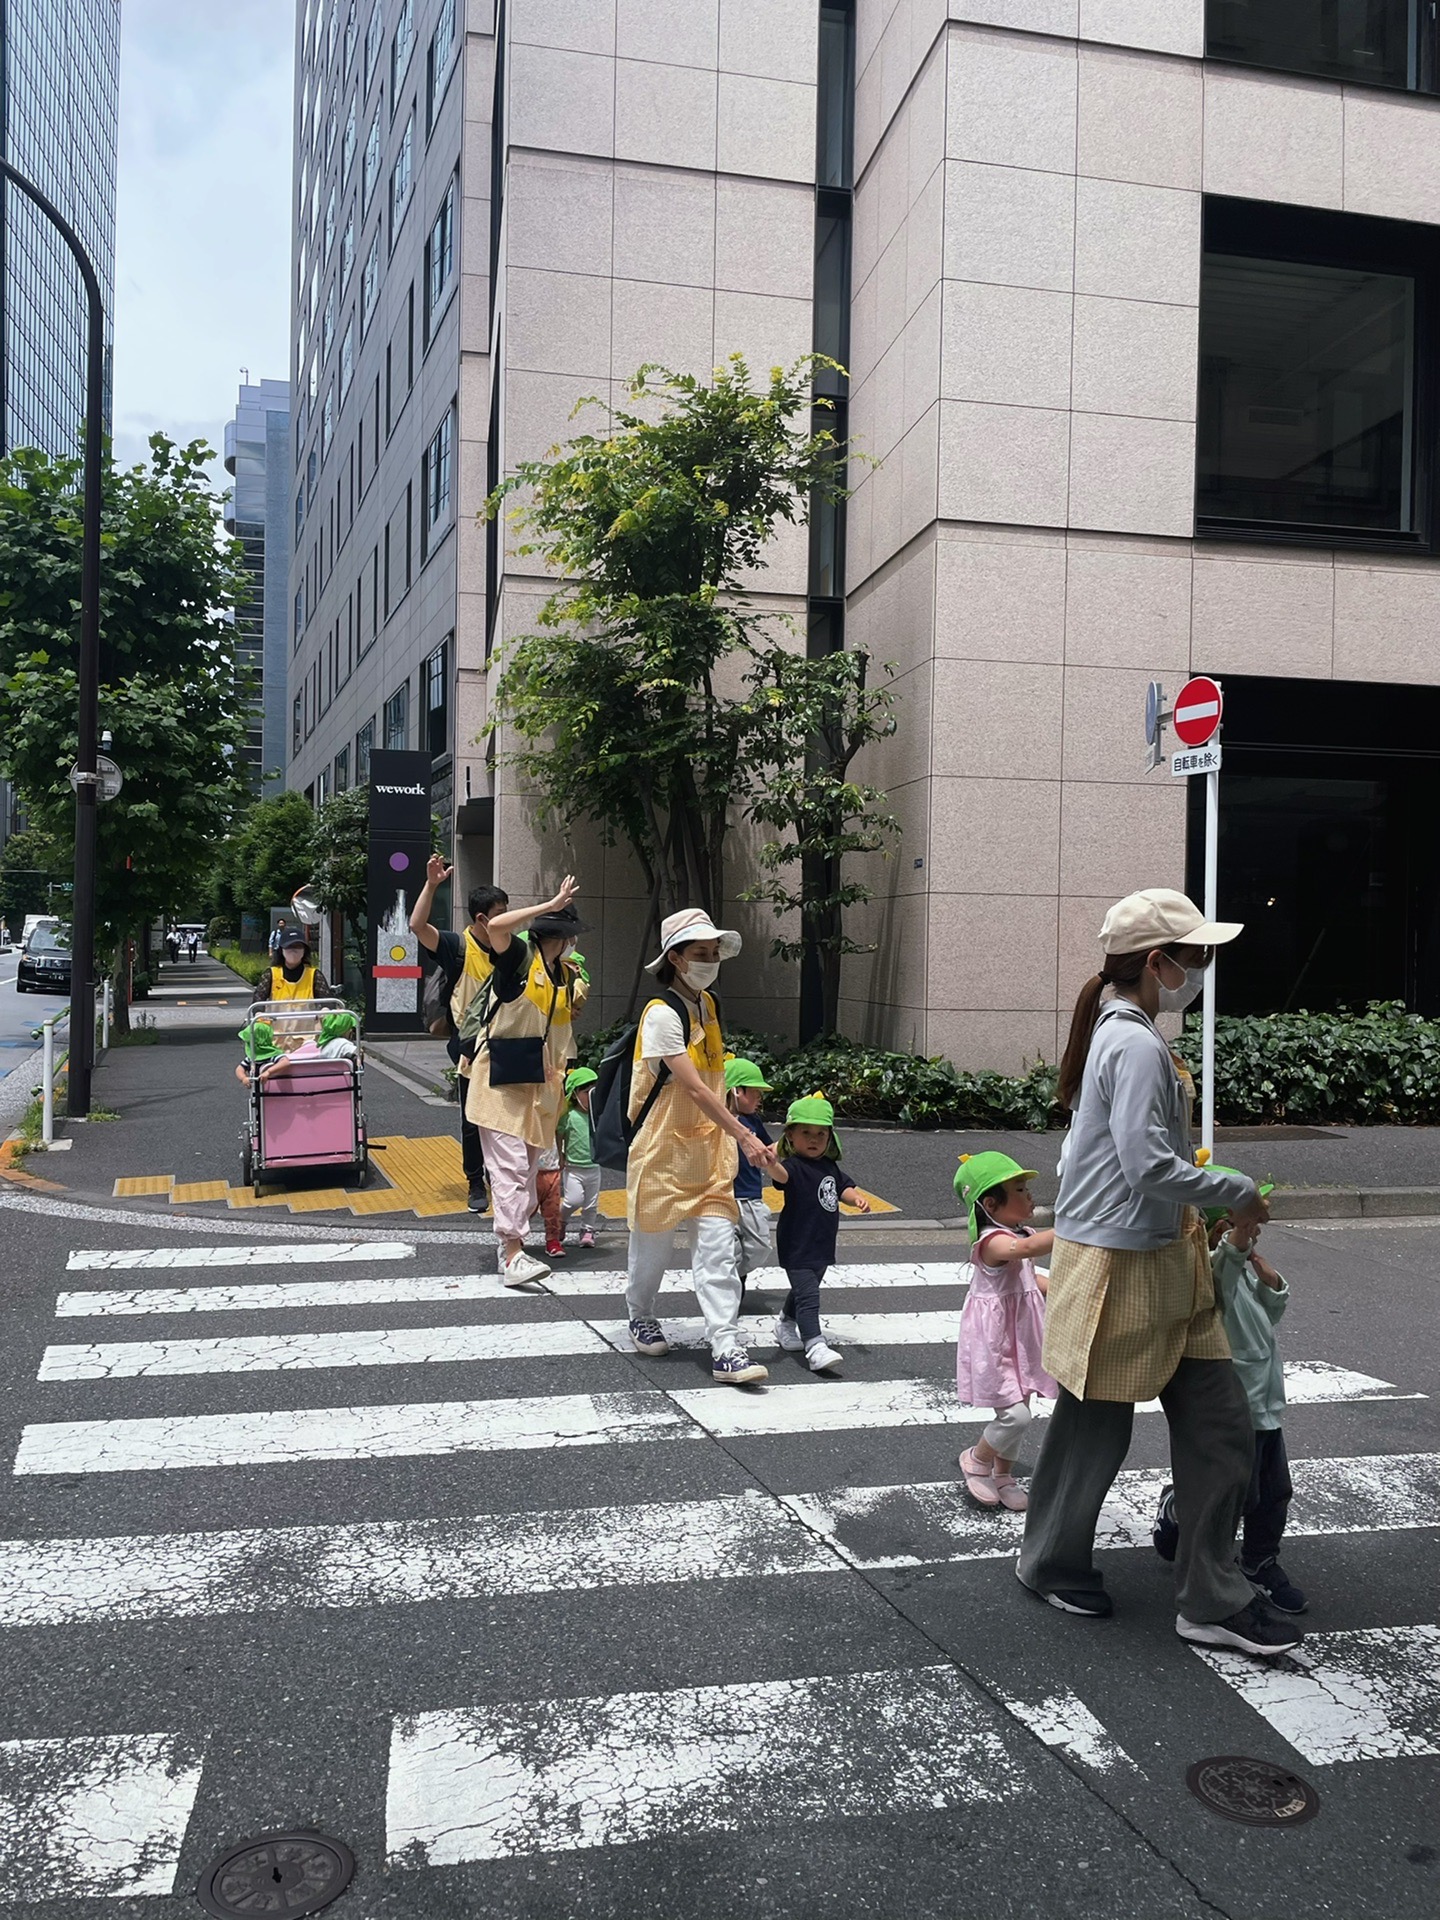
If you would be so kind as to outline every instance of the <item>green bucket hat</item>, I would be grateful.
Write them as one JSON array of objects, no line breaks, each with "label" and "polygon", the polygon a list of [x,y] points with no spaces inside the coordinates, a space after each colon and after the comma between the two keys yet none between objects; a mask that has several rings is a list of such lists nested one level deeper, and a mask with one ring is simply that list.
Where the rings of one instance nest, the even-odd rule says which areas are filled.
[{"label": "green bucket hat", "polygon": [[820,1092],[791,1101],[786,1114],[786,1129],[793,1125],[807,1125],[822,1126],[830,1129],[832,1155],[838,1160],[842,1151],[838,1135],[835,1130],[833,1103]]},{"label": "green bucket hat", "polygon": [[598,1084],[598,1073],[588,1068],[580,1067],[571,1070],[566,1076],[565,1091],[567,1095],[572,1094],[583,1087]]},{"label": "green bucket hat", "polygon": [[725,1086],[727,1093],[743,1086],[768,1092],[771,1088],[756,1063],[745,1058],[731,1057],[725,1061]]},{"label": "green bucket hat", "polygon": [[981,1197],[995,1188],[1014,1180],[1029,1180],[1037,1177],[1036,1171],[1023,1168],[1009,1156],[997,1150],[990,1150],[976,1155],[962,1155],[954,1179],[954,1191],[968,1210],[972,1241],[979,1237],[978,1209]]},{"label": "green bucket hat", "polygon": [[[1205,1217],[1207,1229],[1211,1228],[1229,1212],[1229,1208],[1222,1206],[1205,1208]],[[1250,1177],[1231,1167],[1219,1165],[1212,1162],[1207,1165],[1206,1170],[1211,1172],[1245,1178]],[[1258,1183],[1258,1192],[1262,1198],[1267,1197],[1274,1189],[1274,1182]]]},{"label": "green bucket hat", "polygon": [[279,1057],[283,1051],[277,1043],[272,1025],[266,1021],[254,1020],[238,1031],[244,1045],[247,1059],[265,1063]]},{"label": "green bucket hat", "polygon": [[357,1035],[359,1023],[356,1015],[351,1011],[333,1010],[322,1015],[318,1035],[318,1044],[323,1046],[339,1038],[353,1038]]}]

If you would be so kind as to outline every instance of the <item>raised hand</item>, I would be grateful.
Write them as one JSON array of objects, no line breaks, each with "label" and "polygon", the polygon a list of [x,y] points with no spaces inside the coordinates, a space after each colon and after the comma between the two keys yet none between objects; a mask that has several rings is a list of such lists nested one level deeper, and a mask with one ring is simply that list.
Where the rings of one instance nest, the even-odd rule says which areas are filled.
[{"label": "raised hand", "polygon": [[570,906],[580,891],[579,884],[574,876],[566,875],[556,895],[550,904],[549,911],[555,912],[562,911]]},{"label": "raised hand", "polygon": [[454,870],[452,865],[448,867],[442,855],[432,854],[427,861],[426,876],[428,884],[433,888],[438,888],[450,878]]}]

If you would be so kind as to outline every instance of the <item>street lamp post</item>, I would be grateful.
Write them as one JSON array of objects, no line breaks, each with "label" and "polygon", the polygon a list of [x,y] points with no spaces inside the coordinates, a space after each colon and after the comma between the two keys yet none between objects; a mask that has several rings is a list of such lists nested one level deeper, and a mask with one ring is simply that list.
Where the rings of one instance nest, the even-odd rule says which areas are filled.
[{"label": "street lamp post", "polygon": [[1,157],[0,172],[47,217],[73,254],[87,291],[88,319],[80,635],[79,641],[75,835],[72,910],[71,1004],[67,1114],[81,1119],[89,1114],[94,1053],[94,981],[98,694],[103,426],[103,300],[96,270],[77,234],[46,196]]}]

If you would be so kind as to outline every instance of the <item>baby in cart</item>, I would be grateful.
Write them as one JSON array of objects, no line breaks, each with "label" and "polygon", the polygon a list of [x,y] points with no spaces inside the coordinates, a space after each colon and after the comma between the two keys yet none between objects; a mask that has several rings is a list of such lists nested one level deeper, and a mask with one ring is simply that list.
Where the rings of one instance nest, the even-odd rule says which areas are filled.
[{"label": "baby in cart", "polygon": [[283,1033],[278,1035],[272,1022],[255,1019],[239,1031],[246,1057],[235,1068],[235,1076],[241,1085],[249,1085],[252,1069],[261,1083],[288,1072],[295,1063],[314,1059],[343,1060],[356,1058],[357,1015],[347,1010],[330,1010],[321,1015],[317,1031],[313,1034]]}]

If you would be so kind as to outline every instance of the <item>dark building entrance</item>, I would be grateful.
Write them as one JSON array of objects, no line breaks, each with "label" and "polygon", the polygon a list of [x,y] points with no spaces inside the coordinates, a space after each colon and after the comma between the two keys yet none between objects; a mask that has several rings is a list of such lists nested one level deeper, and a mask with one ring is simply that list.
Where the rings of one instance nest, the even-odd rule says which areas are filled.
[{"label": "dark building entrance", "polygon": [[[1226,955],[1219,976],[1219,1009],[1234,1013],[1358,1007],[1373,999],[1396,999],[1423,1015],[1440,1014],[1440,688],[1225,675],[1224,770],[1220,776],[1219,917],[1245,921],[1247,933]],[[1203,891],[1204,781],[1190,780],[1187,857],[1188,890],[1199,901]]]}]

